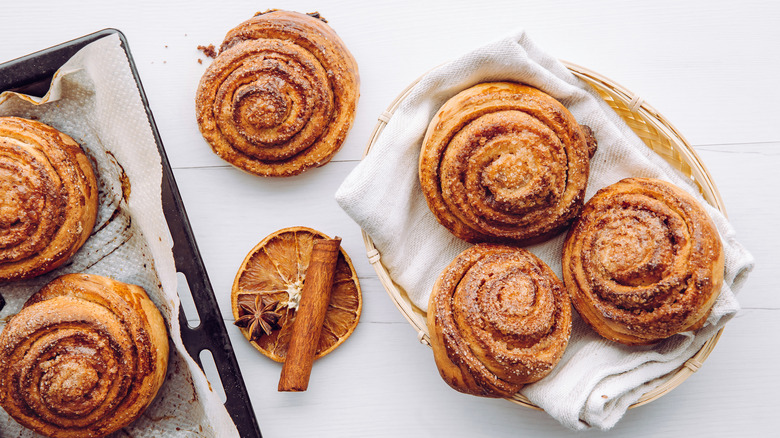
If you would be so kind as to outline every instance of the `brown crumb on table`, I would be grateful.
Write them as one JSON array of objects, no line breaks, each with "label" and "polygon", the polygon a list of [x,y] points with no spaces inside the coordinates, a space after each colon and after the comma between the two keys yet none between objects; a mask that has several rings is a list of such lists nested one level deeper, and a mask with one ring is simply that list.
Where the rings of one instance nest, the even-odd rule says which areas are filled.
[{"label": "brown crumb on table", "polygon": [[200,65],[201,64],[203,63],[202,59],[199,58],[197,61]]},{"label": "brown crumb on table", "polygon": [[212,58],[216,58],[217,54],[215,47],[212,43],[207,46],[199,45],[198,44],[197,49],[203,52],[205,56]]}]

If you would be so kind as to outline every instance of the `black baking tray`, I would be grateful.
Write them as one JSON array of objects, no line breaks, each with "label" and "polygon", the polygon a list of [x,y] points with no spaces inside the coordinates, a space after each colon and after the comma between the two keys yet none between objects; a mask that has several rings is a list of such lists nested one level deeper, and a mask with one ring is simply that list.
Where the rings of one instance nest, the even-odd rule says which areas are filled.
[{"label": "black baking tray", "polygon": [[13,91],[38,96],[45,94],[56,71],[79,50],[88,44],[110,35],[117,35],[126,54],[160,154],[163,169],[162,182],[162,206],[174,244],[173,253],[177,271],[185,275],[200,318],[200,324],[195,328],[189,327],[184,311],[180,306],[179,315],[183,343],[192,357],[201,367],[200,352],[207,348],[213,356],[226,396],[225,406],[234,422],[241,438],[261,437],[260,429],[211,285],[201,257],[179,192],[147,99],[126,38],[121,31],[114,29],[105,29],[100,31],[0,64],[0,91]]}]

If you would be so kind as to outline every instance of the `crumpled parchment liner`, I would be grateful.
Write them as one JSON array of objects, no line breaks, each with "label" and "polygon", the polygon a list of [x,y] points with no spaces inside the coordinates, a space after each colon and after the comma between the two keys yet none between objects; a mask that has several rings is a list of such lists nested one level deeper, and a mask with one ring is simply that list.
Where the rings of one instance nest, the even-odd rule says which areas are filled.
[{"label": "crumpled parchment liner", "polygon": [[[138,420],[113,435],[139,437],[220,437],[239,436],[220,398],[210,387],[203,373],[186,351],[181,339],[178,312],[180,300],[177,294],[177,279],[170,238],[161,204],[162,169],[160,156],[126,55],[120,44],[119,35],[110,35],[86,46],[59,69],[47,95],[40,99],[8,92],[0,94],[0,116],[16,116],[37,120],[50,125],[74,138],[92,159],[99,185],[99,206],[97,222],[90,238],[74,257],[55,271],[33,279],[0,286],[6,305],[0,312],[0,329],[4,327],[9,317],[17,313],[28,298],[53,278],[66,273],[83,272],[102,275],[143,287],[163,314],[169,331],[171,346],[167,377],[155,400]],[[22,427],[0,409],[0,436],[30,437],[41,436]]]}]

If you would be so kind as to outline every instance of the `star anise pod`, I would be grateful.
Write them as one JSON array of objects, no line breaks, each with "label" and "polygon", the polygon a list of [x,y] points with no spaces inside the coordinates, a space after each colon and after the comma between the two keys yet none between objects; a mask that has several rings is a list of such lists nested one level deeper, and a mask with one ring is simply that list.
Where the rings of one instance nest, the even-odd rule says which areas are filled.
[{"label": "star anise pod", "polygon": [[236,326],[248,329],[250,336],[250,341],[258,341],[263,334],[270,335],[274,329],[278,328],[278,321],[281,316],[277,311],[279,301],[270,301],[266,303],[262,295],[257,295],[253,302],[238,302],[239,317],[234,323]]}]

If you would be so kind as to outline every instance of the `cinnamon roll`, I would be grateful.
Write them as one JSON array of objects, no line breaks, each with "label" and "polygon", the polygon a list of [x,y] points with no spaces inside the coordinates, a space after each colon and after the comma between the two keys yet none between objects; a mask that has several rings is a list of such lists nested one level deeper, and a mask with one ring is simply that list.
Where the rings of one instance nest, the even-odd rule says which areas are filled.
[{"label": "cinnamon roll", "polygon": [[286,11],[269,11],[259,14],[230,31],[221,46],[219,54],[203,75],[198,88],[196,100],[197,119],[201,132],[216,154],[239,169],[262,176],[290,176],[327,163],[342,145],[353,122],[359,91],[359,80],[356,62],[342,41],[318,14],[309,15]]},{"label": "cinnamon roll", "polygon": [[580,126],[568,110],[554,98],[534,88],[515,83],[496,82],[479,84],[461,92],[445,103],[430,122],[424,139],[419,162],[419,176],[425,198],[436,219],[456,236],[468,242],[511,242],[523,245],[541,241],[558,233],[574,219],[581,209],[589,171],[589,160],[597,147],[590,128]]},{"label": "cinnamon roll", "polygon": [[571,309],[563,284],[543,261],[524,249],[499,244],[479,244],[462,252],[442,273],[435,284],[430,298],[427,319],[435,360],[442,377],[449,385],[460,392],[487,397],[508,397],[518,392],[523,385],[540,380],[548,374],[559,361],[566,347],[571,331]]},{"label": "cinnamon roll", "polygon": [[79,145],[69,136],[43,123],[14,117],[0,117],[0,282],[29,278],[51,271],[62,264],[79,250],[90,235],[96,219],[98,204],[98,191],[97,182],[89,159]]},{"label": "cinnamon roll", "polygon": [[140,416],[152,401],[165,378],[168,356],[168,338],[163,318],[142,288],[95,275],[69,274],[55,279],[30,298],[21,311],[10,319],[0,335],[0,405],[18,422],[28,428],[50,437],[101,437],[124,427]]},{"label": "cinnamon roll", "polygon": [[578,221],[571,229],[564,246],[562,261],[564,281],[575,307],[586,322],[605,338],[625,344],[648,344],[681,332],[702,327],[721,289],[724,272],[724,254],[717,230],[704,209],[691,195],[671,184],[657,179],[629,178],[599,190],[586,204]]}]

